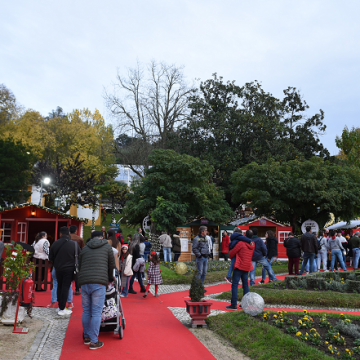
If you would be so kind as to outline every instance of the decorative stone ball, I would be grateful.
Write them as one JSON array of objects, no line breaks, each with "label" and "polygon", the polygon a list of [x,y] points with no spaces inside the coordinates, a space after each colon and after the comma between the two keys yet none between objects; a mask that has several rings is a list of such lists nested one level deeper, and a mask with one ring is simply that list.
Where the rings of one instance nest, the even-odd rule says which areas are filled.
[{"label": "decorative stone ball", "polygon": [[241,306],[244,312],[253,316],[255,316],[263,312],[264,306],[265,306],[264,299],[258,294],[253,292],[249,292],[242,298],[241,302]]},{"label": "decorative stone ball", "polygon": [[186,273],[188,269],[187,270],[187,265],[184,263],[183,262],[179,262],[175,267],[175,272],[180,275],[182,275]]}]

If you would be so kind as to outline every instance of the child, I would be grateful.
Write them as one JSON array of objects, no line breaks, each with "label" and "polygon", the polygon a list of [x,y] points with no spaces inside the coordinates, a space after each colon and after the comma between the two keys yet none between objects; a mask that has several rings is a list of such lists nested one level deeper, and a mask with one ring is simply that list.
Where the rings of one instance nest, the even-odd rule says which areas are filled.
[{"label": "child", "polygon": [[144,256],[145,262],[148,262],[149,258],[149,255],[151,251],[152,244],[148,241],[148,237],[145,237],[145,243],[144,241],[145,247]]},{"label": "child", "polygon": [[146,291],[143,297],[146,298],[148,294],[149,290],[151,284],[155,285],[155,297],[159,297],[158,290],[158,285],[162,283],[163,281],[161,275],[161,271],[159,267],[159,260],[158,256],[156,252],[152,252],[150,255],[149,267],[147,271],[148,271],[148,281],[146,289]]},{"label": "child", "polygon": [[132,255],[129,253],[127,244],[123,244],[121,247],[121,252],[119,260],[119,268],[121,279],[121,283],[120,285],[122,290],[120,296],[122,297],[126,297],[128,296],[129,282],[129,278],[133,275],[132,266]]}]

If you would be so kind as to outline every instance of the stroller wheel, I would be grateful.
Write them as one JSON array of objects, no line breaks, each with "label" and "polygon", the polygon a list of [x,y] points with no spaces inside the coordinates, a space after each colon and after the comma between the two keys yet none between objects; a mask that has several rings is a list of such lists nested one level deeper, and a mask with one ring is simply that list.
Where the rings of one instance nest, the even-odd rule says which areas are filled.
[{"label": "stroller wheel", "polygon": [[126,322],[124,317],[122,317],[122,327],[125,331]]},{"label": "stroller wheel", "polygon": [[123,339],[123,330],[122,321],[120,318],[119,331],[119,338],[122,339]]}]

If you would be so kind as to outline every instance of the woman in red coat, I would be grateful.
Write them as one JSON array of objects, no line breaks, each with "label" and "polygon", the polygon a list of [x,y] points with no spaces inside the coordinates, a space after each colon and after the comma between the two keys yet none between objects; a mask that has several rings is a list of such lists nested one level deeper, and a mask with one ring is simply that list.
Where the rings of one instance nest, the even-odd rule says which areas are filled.
[{"label": "woman in red coat", "polygon": [[227,232],[228,231],[224,231],[222,238],[221,247],[221,257],[222,257],[226,260],[224,261],[228,261],[229,251],[230,238]]}]

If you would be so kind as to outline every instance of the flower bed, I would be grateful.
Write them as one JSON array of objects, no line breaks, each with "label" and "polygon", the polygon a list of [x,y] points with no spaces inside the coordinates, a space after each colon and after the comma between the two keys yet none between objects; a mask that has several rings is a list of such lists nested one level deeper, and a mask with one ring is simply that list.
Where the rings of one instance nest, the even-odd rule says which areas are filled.
[{"label": "flower bed", "polygon": [[341,314],[337,317],[333,314],[312,314],[308,311],[304,309],[303,313],[289,313],[285,311],[271,312],[264,312],[262,316],[262,321],[276,327],[309,345],[316,347],[330,356],[340,359],[360,359],[360,317]]}]

